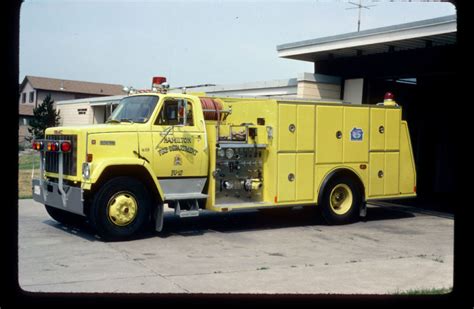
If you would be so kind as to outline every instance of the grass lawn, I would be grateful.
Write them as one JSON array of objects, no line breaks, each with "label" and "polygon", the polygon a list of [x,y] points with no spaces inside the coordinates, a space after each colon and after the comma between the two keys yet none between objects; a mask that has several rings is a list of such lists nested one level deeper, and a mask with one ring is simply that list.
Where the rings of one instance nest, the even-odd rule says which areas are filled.
[{"label": "grass lawn", "polygon": [[33,164],[36,170],[39,166],[39,161],[40,157],[38,153],[32,153],[30,154],[25,154],[20,156],[19,159],[19,170],[25,170],[27,169],[31,171]]},{"label": "grass lawn", "polygon": [[18,197],[20,199],[25,199],[32,198],[31,179],[32,169],[34,164],[35,170],[35,175],[39,174],[39,153],[32,153],[30,154],[25,154],[20,156],[19,159],[18,185],[19,190]]}]

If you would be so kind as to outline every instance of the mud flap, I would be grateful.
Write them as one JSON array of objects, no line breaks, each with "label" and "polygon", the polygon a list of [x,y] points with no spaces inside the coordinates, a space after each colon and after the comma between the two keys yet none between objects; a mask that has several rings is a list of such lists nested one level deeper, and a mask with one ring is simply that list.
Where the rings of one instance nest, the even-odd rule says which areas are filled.
[{"label": "mud flap", "polygon": [[164,207],[164,205],[162,204],[158,204],[154,211],[155,229],[157,232],[161,232],[163,228]]},{"label": "mud flap", "polygon": [[364,202],[366,201],[362,202],[359,210],[359,216],[364,218],[366,217],[367,209],[366,202]]}]

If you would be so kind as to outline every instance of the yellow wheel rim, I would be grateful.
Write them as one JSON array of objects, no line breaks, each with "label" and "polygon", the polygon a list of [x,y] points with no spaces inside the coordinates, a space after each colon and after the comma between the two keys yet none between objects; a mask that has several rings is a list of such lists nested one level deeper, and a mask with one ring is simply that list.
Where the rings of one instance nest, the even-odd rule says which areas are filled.
[{"label": "yellow wheel rim", "polygon": [[134,196],[127,192],[120,192],[111,197],[107,206],[107,214],[109,219],[114,225],[121,226],[125,226],[131,223],[136,218],[138,208],[138,204]]},{"label": "yellow wheel rim", "polygon": [[350,187],[345,184],[338,184],[332,189],[330,196],[330,204],[331,208],[336,214],[340,215],[344,215],[350,210],[353,203],[353,195]]}]

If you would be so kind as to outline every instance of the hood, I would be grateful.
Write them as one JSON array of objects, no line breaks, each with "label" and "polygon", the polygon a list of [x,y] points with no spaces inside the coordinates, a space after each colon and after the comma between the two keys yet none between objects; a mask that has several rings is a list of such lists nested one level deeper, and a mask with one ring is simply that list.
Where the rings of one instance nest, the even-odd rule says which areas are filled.
[{"label": "hood", "polygon": [[117,124],[119,123],[87,125],[69,126],[53,127],[46,129],[45,135],[71,134],[97,133],[116,132],[136,132],[139,128],[144,126],[144,124],[139,124],[135,123],[133,124],[124,122],[124,123]]}]

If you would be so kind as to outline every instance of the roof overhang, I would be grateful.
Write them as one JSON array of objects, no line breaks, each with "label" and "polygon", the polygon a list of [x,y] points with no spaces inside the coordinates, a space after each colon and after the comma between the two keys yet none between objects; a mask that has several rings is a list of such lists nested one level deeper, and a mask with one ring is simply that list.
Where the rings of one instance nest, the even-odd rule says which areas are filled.
[{"label": "roof overhang", "polygon": [[354,57],[371,54],[386,53],[397,51],[455,44],[457,27],[456,19],[456,15],[452,15],[443,17],[386,27],[309,40],[279,45],[277,47],[278,57],[313,62],[323,60],[338,58]]},{"label": "roof overhang", "polygon": [[112,104],[118,104],[118,103],[122,98],[127,97],[124,95],[118,95],[118,96],[96,97],[68,100],[64,100],[56,102],[57,105],[78,104],[87,104],[91,106],[98,106]]}]

